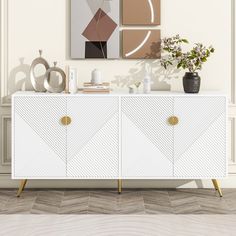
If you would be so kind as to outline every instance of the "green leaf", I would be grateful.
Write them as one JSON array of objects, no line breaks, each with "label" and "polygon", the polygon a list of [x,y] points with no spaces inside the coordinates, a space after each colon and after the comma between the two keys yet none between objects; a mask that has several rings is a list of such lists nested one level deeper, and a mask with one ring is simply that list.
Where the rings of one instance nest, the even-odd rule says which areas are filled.
[{"label": "green leaf", "polygon": [[179,63],[177,66],[177,69],[181,68],[182,64],[183,63]]},{"label": "green leaf", "polygon": [[183,54],[181,52],[177,52],[176,55],[176,57],[179,57]]},{"label": "green leaf", "polygon": [[203,62],[206,62],[207,60],[207,58],[205,57],[203,58],[201,58],[202,63]]},{"label": "green leaf", "polygon": [[182,39],[182,42],[187,43],[189,43],[187,39]]}]

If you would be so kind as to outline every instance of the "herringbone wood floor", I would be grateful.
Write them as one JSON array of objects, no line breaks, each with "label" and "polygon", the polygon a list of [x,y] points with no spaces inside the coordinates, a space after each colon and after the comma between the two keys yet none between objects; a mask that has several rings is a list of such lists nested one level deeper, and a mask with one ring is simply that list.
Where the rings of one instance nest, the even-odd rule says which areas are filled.
[{"label": "herringbone wood floor", "polygon": [[197,189],[157,190],[149,189],[141,190],[123,190],[122,194],[118,195],[116,190],[52,190],[48,189],[42,190],[25,190],[22,194],[20,198],[16,198],[16,190],[1,189],[0,192],[0,214],[236,214],[236,189],[223,189],[224,198],[220,198],[215,190],[211,189]]}]

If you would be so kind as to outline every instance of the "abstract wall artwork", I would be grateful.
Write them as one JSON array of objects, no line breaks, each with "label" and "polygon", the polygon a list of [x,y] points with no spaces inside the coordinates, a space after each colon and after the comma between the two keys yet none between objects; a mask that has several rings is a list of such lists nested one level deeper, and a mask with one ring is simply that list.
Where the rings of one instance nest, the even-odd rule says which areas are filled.
[{"label": "abstract wall artwork", "polygon": [[[136,26],[151,26],[160,25],[161,0],[71,0],[71,59],[87,59],[91,58],[112,59],[120,58],[120,39],[119,35],[120,15],[120,2],[122,1],[122,5],[123,25]],[[161,56],[161,50],[160,46],[161,36],[160,30],[152,29],[125,29],[124,27],[123,34],[122,47],[123,51],[122,56],[125,59],[159,59]]]},{"label": "abstract wall artwork", "polygon": [[161,9],[160,10],[161,3],[160,5],[160,0],[123,0],[123,25],[160,25],[160,15]]},{"label": "abstract wall artwork", "polygon": [[[123,58],[128,59],[157,59],[161,58],[161,35],[160,30],[152,30],[148,29],[144,30],[138,30],[123,30]],[[161,18],[160,16],[161,10],[160,6],[161,6],[160,0],[123,0],[123,6],[122,4],[123,14],[123,25],[145,26],[149,26],[160,25]]]},{"label": "abstract wall artwork", "polygon": [[120,50],[119,25],[119,18],[120,0],[71,0],[71,57],[74,59],[97,58],[106,59],[110,59],[119,58]]},{"label": "abstract wall artwork", "polygon": [[160,30],[123,30],[123,58],[130,59],[156,59],[161,58],[161,37]]}]

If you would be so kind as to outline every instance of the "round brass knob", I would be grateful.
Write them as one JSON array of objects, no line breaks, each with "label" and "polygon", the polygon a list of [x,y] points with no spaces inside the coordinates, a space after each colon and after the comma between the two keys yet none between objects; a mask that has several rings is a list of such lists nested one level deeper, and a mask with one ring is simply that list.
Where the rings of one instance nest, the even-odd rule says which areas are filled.
[{"label": "round brass knob", "polygon": [[168,121],[170,125],[174,126],[178,124],[179,122],[179,118],[175,116],[170,116],[172,117],[169,117]]},{"label": "round brass knob", "polygon": [[70,117],[69,116],[65,116],[61,118],[61,123],[66,126],[71,124],[72,121]]}]

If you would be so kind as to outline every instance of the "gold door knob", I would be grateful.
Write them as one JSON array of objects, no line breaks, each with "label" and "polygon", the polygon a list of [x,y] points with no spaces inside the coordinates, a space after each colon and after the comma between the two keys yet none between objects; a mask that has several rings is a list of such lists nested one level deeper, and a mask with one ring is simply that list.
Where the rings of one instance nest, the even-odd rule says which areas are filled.
[{"label": "gold door knob", "polygon": [[169,117],[168,121],[170,125],[174,126],[178,124],[179,122],[179,118],[175,116],[170,116],[172,117]]},{"label": "gold door knob", "polygon": [[61,118],[61,123],[66,126],[71,124],[72,121],[70,117],[69,116],[65,116]]}]

